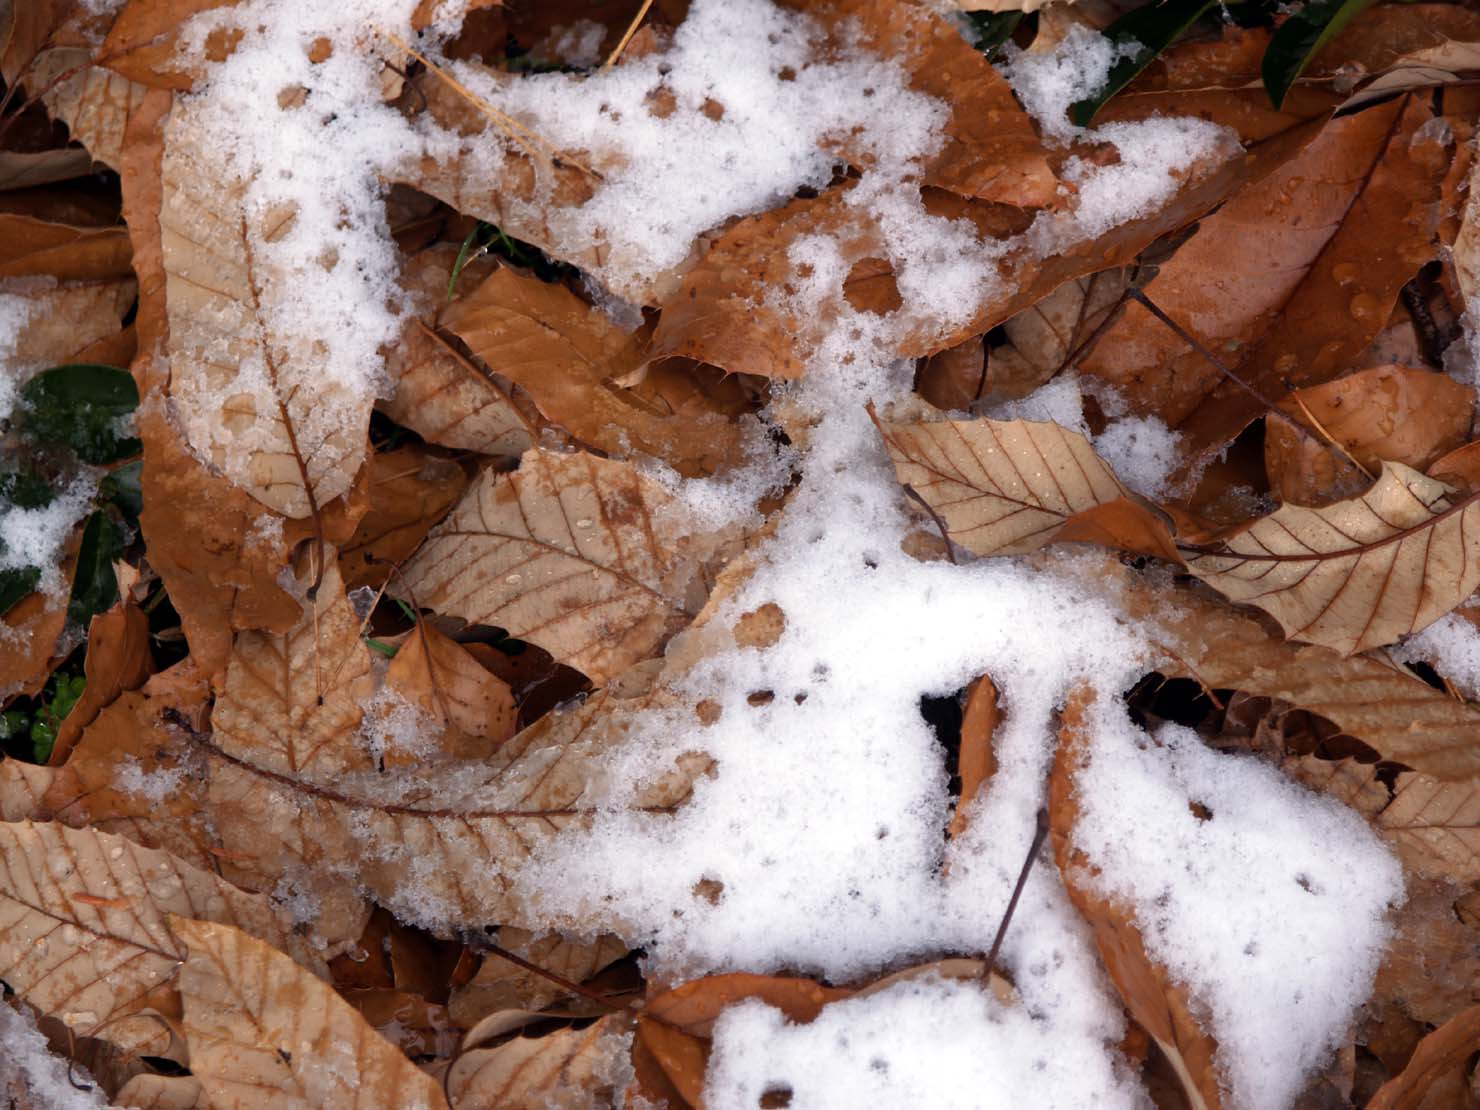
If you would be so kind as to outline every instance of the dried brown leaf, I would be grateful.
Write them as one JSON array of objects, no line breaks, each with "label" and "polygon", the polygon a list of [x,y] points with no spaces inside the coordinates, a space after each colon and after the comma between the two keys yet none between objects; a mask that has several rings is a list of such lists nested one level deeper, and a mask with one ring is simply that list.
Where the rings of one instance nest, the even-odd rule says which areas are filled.
[{"label": "dried brown leaf", "polygon": [[1368,1104],[1368,1110],[1419,1110],[1429,1089],[1442,1074],[1464,1063],[1480,1046],[1480,1006],[1474,1006],[1456,1015],[1421,1041],[1404,1071],[1381,1088]]},{"label": "dried brown leaf", "polygon": [[358,1107],[445,1108],[447,1104],[438,1084],[371,1028],[333,989],[272,947],[231,926],[170,915],[169,928],[189,952],[179,978],[192,1073],[200,1080],[215,1108],[259,1106],[269,1096],[273,1105],[318,1110]]},{"label": "dried brown leaf", "polygon": [[133,1077],[119,1090],[113,1102],[117,1105],[138,1110],[209,1110],[211,1105],[200,1081],[193,1076],[168,1076],[145,1073]]},{"label": "dried brown leaf", "polygon": [[21,381],[41,369],[72,362],[91,345],[117,334],[136,297],[137,285],[131,277],[59,284],[46,276],[16,278],[0,284],[1,291],[30,301],[30,312],[15,337],[11,359]]},{"label": "dried brown leaf", "polygon": [[[564,829],[585,825],[595,813],[596,801],[586,794],[595,765],[672,698],[657,691],[624,700],[602,690],[578,707],[550,713],[506,742],[485,760],[421,770],[347,777],[329,787],[306,784],[228,757],[203,742],[209,780],[207,807],[221,833],[223,873],[258,889],[272,889],[286,876],[302,877],[320,897],[344,900],[363,888],[407,920],[439,928],[519,921],[526,910],[512,897],[511,884],[519,865],[534,849]],[[633,809],[660,814],[670,812],[687,798],[694,780],[713,762],[696,752],[677,755],[668,774],[645,785],[632,800]],[[364,927],[345,912],[335,924],[335,934],[353,941]]]},{"label": "dried brown leaf", "polygon": [[[1448,159],[1442,140],[1418,129],[1432,116],[1422,100],[1407,97],[1331,121],[1304,150],[1267,177],[1244,189],[1207,220],[1145,286],[1146,295],[1271,403],[1285,393],[1284,383],[1315,385],[1342,372],[1384,327],[1402,286],[1433,253],[1437,198]],[[1155,413],[1188,436],[1185,448],[1195,458],[1222,446],[1263,411],[1264,405],[1231,381],[1143,306],[1135,303],[1101,338],[1081,362],[1081,370],[1117,387],[1136,411]]]},{"label": "dried brown leaf", "polygon": [[[445,759],[484,759],[514,734],[517,711],[509,686],[482,666],[467,650],[425,622],[420,622],[401,646],[385,672],[385,688],[396,695],[396,702],[375,704],[382,717],[394,718],[382,725],[386,733],[382,748],[383,766],[412,766]],[[394,719],[409,702],[420,715],[418,736],[408,744]],[[376,729],[374,716],[366,722],[367,732]],[[426,735],[435,728],[441,735]]]},{"label": "dried brown leaf", "polygon": [[[1265,423],[1265,461],[1272,489],[1283,502],[1309,506],[1324,504],[1356,494],[1369,482],[1347,459],[1348,454],[1374,474],[1388,460],[1422,471],[1441,456],[1461,446],[1469,432],[1475,406],[1474,390],[1441,373],[1392,365],[1376,367],[1299,391],[1278,405],[1279,415],[1270,414]],[[1310,433],[1312,416],[1345,453],[1334,451]]]},{"label": "dried brown leaf", "polygon": [[[504,1009],[541,1010],[567,994],[559,985],[493,953],[486,954],[472,979],[454,991],[448,1007],[457,1024],[470,1027],[489,1014]],[[557,932],[540,936],[523,929],[507,926],[499,931],[499,943],[533,964],[571,982],[583,983],[603,968],[627,954],[627,946],[615,935],[603,934],[591,942],[573,940]]]},{"label": "dried brown leaf", "polygon": [[709,474],[736,458],[739,447],[738,430],[721,416],[690,418],[666,415],[642,404],[639,397],[612,384],[637,368],[643,359],[643,333],[629,334],[562,285],[548,283],[502,266],[443,313],[444,326],[459,336],[482,362],[529,392],[543,415],[581,440],[610,454],[624,454],[634,449],[660,457],[688,476]]},{"label": "dried brown leaf", "polygon": [[299,621],[283,634],[249,631],[238,633],[213,712],[214,744],[225,753],[269,771],[309,781],[327,782],[348,771],[373,769],[376,763],[369,745],[359,736],[363,705],[374,689],[369,650],[360,637],[360,622],[349,605],[331,548],[320,577],[310,571],[297,580],[302,599]]},{"label": "dried brown leaf", "polygon": [[993,739],[1000,716],[997,691],[989,676],[983,675],[969,687],[963,711],[958,765],[961,782],[960,793],[947,831],[952,838],[958,838],[966,831],[971,803],[995,773],[997,765]]},{"label": "dried brown leaf", "polygon": [[940,517],[951,540],[979,556],[1029,552],[1058,539],[1078,515],[1114,503],[1123,503],[1122,520],[1096,518],[1097,530],[1084,523],[1075,537],[1100,541],[1122,531],[1138,545],[1149,526],[1124,527],[1147,516],[1160,531],[1162,550],[1171,551],[1170,539],[1149,510],[1139,506],[1081,434],[1049,422],[976,420],[887,422],[876,420],[901,484],[909,486]]},{"label": "dried brown leaf", "polygon": [[[150,88],[188,91],[199,76],[200,60],[182,56],[179,50],[179,34],[184,24],[196,14],[235,5],[236,0],[135,0],[120,12],[97,55],[97,63]],[[229,53],[240,33],[224,35],[215,32],[207,39],[206,60],[221,62]]]},{"label": "dried brown leaf", "polygon": [[708,545],[702,537],[684,535],[663,516],[676,510],[673,496],[630,463],[535,450],[524,455],[519,470],[507,475],[486,471],[413,557],[392,593],[412,592],[419,604],[465,620],[504,628],[511,636],[530,640],[598,682],[651,655],[695,608],[689,595]]},{"label": "dried brown leaf", "polygon": [[1121,901],[1098,893],[1084,881],[1083,871],[1094,866],[1072,843],[1078,812],[1074,780],[1088,742],[1088,708],[1095,695],[1083,688],[1071,694],[1062,716],[1059,743],[1049,784],[1050,827],[1056,861],[1071,901],[1088,922],[1105,968],[1132,1017],[1151,1035],[1175,1069],[1189,1104],[1198,1110],[1215,1110],[1223,1104],[1215,1061],[1217,1042],[1200,1025],[1185,989],[1172,981],[1168,972],[1151,958],[1135,924],[1132,909]]},{"label": "dried brown leaf", "polygon": [[[72,829],[57,823],[0,823],[0,975],[24,999],[84,1036],[95,1035],[128,1044],[140,1029],[120,1020],[153,1003],[149,995],[172,975],[185,954],[166,924],[175,912],[235,923],[297,957],[316,971],[322,961],[278,918],[266,897],[239,890],[218,877],[161,852],[91,829]],[[160,1031],[146,1022],[141,1024],[150,1037]]]},{"label": "dried brown leaf", "polygon": [[124,132],[128,121],[141,104],[149,89],[120,74],[91,64],[92,50],[76,47],[60,47],[42,52],[27,75],[27,87],[36,91],[47,89],[41,96],[49,114],[67,125],[71,138],[81,143],[95,161],[116,169],[120,166]]},{"label": "dried brown leaf", "polygon": [[18,213],[2,213],[0,217],[0,278],[48,276],[61,281],[105,281],[131,276],[131,251],[127,230],[121,227],[74,226]]},{"label": "dried brown leaf", "polygon": [[1288,504],[1216,545],[1183,549],[1189,571],[1232,600],[1260,607],[1278,620],[1288,637],[1329,647],[1347,655],[1388,644],[1433,622],[1463,602],[1480,584],[1480,495],[1457,495],[1454,489],[1398,463],[1386,463],[1379,481],[1362,496],[1318,509]]},{"label": "dried brown leaf", "polygon": [[409,444],[390,451],[378,452],[370,457],[367,497],[370,507],[340,552],[340,564],[348,590],[363,586],[379,589],[392,574],[392,566],[401,563],[418,547],[432,527],[451,509],[469,485],[469,475],[455,462],[419,446]]},{"label": "dried brown leaf", "polygon": [[28,820],[46,820],[50,815],[43,800],[57,772],[50,767],[29,763],[13,757],[0,760],[0,821],[13,822]]},{"label": "dried brown leaf", "polygon": [[86,683],[82,695],[57,730],[49,762],[54,766],[64,762],[85,729],[107,705],[124,692],[138,688],[146,681],[152,668],[148,620],[136,604],[126,600],[92,618],[88,631],[84,671]]},{"label": "dried brown leaf", "polygon": [[[492,455],[518,455],[531,446],[539,429],[528,401],[509,382],[468,357],[439,330],[448,308],[448,286],[459,252],[455,246],[443,245],[426,250],[406,261],[401,285],[412,296],[414,307],[401,340],[387,355],[387,372],[395,385],[394,395],[382,405],[388,415],[429,442]],[[456,298],[460,300],[477,288],[491,264],[476,259],[466,265],[459,278]]]},{"label": "dried brown leaf", "polygon": [[1008,319],[1003,326],[1009,343],[991,350],[988,356],[985,394],[993,402],[1023,398],[1063,369],[1069,356],[1084,345],[1120,303],[1127,283],[1125,270],[1113,268],[1067,282],[1052,293]]},{"label": "dried brown leaf", "polygon": [[496,1047],[475,1049],[460,1056],[448,1070],[447,1087],[455,1110],[541,1110],[554,1106],[593,1106],[616,1105],[625,1084],[626,1060],[632,1039],[632,1018],[625,1014],[612,1014],[583,1029],[560,1029],[539,1037],[516,1037]]}]

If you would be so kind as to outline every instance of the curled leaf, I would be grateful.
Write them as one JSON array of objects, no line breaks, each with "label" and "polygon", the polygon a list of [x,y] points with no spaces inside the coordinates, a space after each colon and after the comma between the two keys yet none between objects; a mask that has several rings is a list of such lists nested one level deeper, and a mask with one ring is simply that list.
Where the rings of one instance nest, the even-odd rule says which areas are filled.
[{"label": "curled leaf", "polygon": [[1459,605],[1480,585],[1480,495],[1464,495],[1399,463],[1387,463],[1376,485],[1359,497],[1321,508],[1287,505],[1214,547],[1184,548],[1189,570],[1231,600],[1260,607],[1277,619],[1289,638],[1321,644],[1347,655],[1391,643],[1424,627]]}]

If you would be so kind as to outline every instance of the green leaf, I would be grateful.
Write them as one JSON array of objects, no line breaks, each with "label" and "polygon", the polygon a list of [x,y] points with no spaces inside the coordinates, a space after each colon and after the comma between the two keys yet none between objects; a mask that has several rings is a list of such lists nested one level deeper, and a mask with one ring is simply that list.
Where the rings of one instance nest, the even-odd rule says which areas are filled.
[{"label": "green leaf", "polygon": [[1167,47],[1215,4],[1217,0],[1167,0],[1135,9],[1108,26],[1103,33],[1117,46],[1126,48],[1111,67],[1105,86],[1097,93],[1070,106],[1070,118],[1077,126],[1088,126],[1103,105],[1137,76]]},{"label": "green leaf", "polygon": [[1001,12],[962,12],[974,35],[973,45],[990,60],[995,60],[1001,49],[1011,37],[1024,18],[1023,11]]},{"label": "green leaf", "polygon": [[43,764],[48,761],[53,750],[57,733],[61,724],[76,705],[85,690],[86,680],[84,675],[62,675],[54,678],[52,684],[52,698],[40,708],[30,727],[30,732],[35,762]]},{"label": "green leaf", "polygon": [[386,643],[374,638],[367,637],[365,640],[366,644],[374,651],[387,657],[394,657],[398,651],[398,646]]},{"label": "green leaf", "polygon": [[0,473],[0,504],[7,503],[21,509],[38,509],[50,504],[54,498],[54,494],[47,480],[34,470],[25,469]]},{"label": "green leaf", "polygon": [[1261,64],[1264,85],[1274,107],[1280,108],[1289,90],[1317,53],[1362,11],[1371,6],[1374,0],[1311,0],[1274,32]]},{"label": "green leaf", "polygon": [[104,512],[96,511],[89,516],[83,532],[68,610],[69,619],[85,626],[94,614],[110,609],[118,598],[117,583],[112,564],[123,550],[123,536],[117,525]]},{"label": "green leaf", "polygon": [[4,615],[12,608],[35,590],[40,578],[40,569],[35,567],[19,567],[0,570],[0,616]]},{"label": "green leaf", "polygon": [[134,460],[115,469],[105,476],[100,483],[99,492],[101,497],[112,502],[129,522],[136,522],[142,511],[143,499],[141,483],[142,473],[142,460]]},{"label": "green leaf", "polygon": [[135,411],[139,400],[136,384],[128,371],[94,364],[77,364],[53,368],[35,376],[21,388],[26,434],[33,442],[70,447],[83,461],[102,466],[140,453],[142,443],[136,438],[118,434],[117,421]]}]

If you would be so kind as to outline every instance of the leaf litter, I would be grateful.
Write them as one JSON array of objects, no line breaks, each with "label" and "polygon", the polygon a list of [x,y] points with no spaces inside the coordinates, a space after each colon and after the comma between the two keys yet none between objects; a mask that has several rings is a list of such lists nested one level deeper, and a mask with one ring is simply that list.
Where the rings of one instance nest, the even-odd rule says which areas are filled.
[{"label": "leaf litter", "polygon": [[[1467,92],[1406,85],[1329,120],[1321,84],[1345,55],[1360,85],[1374,28],[1407,19],[1418,52],[1431,6],[1371,9],[1300,62],[1279,121],[1252,117],[1239,32],[1168,46],[1084,128],[1068,112],[1104,89],[1126,49],[1068,7],[1021,20],[993,66],[942,13],[912,0],[656,4],[561,37],[566,59],[621,55],[598,69],[540,70],[509,49],[537,44],[513,5],[165,4],[128,0],[12,22],[24,87],[120,179],[138,294],[110,239],[54,209],[0,295],[5,390],[101,342],[138,378],[143,510],[104,557],[75,531],[121,474],[117,458],[63,470],[35,455],[58,497],[1,515],[7,569],[37,568],[40,589],[6,614],[8,696],[30,699],[85,638],[66,626],[70,543],[115,570],[83,648],[87,692],[50,769],[0,762],[7,849],[0,899],[18,914],[0,975],[31,1010],[133,1057],[93,1077],[120,1105],[263,1105],[266,1090],[313,1105],[1122,1106],[1290,1107],[1320,1084],[1381,1106],[1464,1086],[1473,1019],[1462,990],[1424,1005],[1391,993],[1406,891],[1473,929],[1476,676],[1468,442],[1475,380],[1466,342],[1473,212],[1451,181],[1477,106]],[[33,868],[102,855],[168,868],[186,893],[81,866],[36,886]],[[17,1090],[41,1106],[56,1083],[29,1027],[16,1027]],[[92,939],[127,956],[149,987],[123,1000]],[[1362,360],[1376,339],[1408,322],[1414,365]],[[50,915],[62,979],[24,934]],[[1252,734],[1232,727],[1232,697],[1271,707]],[[1213,70],[1177,115],[1181,61]],[[516,245],[505,258],[465,258],[492,235]]]}]

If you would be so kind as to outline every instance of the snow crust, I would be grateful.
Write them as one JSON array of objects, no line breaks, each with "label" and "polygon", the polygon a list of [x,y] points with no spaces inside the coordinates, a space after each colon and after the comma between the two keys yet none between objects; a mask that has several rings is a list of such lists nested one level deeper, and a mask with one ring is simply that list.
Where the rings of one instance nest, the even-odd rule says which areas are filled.
[{"label": "snow crust", "polygon": [[63,548],[77,523],[90,512],[97,485],[97,477],[85,467],[49,504],[38,508],[23,508],[13,505],[0,505],[0,570],[39,567],[41,571],[38,589],[54,597],[65,594],[68,586],[59,568]]},{"label": "snow crust", "polygon": [[24,330],[29,325],[38,303],[35,298],[19,292],[7,292],[3,290],[11,283],[0,284],[0,421],[8,420],[18,400],[20,387],[34,369],[18,357],[16,352]]},{"label": "snow crust", "polygon": [[1454,612],[1446,615],[1390,650],[1397,659],[1405,663],[1425,662],[1434,666],[1442,676],[1448,679],[1470,700],[1480,699],[1480,630],[1472,620]]}]

